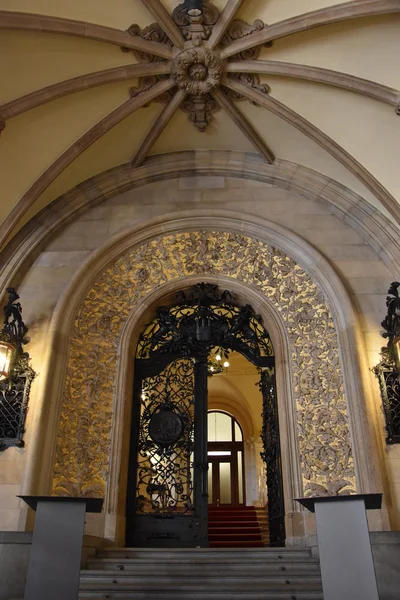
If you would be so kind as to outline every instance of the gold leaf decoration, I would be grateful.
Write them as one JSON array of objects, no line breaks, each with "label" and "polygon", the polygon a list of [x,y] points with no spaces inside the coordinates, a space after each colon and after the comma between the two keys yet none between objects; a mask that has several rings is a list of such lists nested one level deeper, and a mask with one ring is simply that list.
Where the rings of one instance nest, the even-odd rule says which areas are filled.
[{"label": "gold leaf decoration", "polygon": [[304,490],[326,490],[326,494],[355,491],[355,478],[350,435],[337,336],[333,319],[321,292],[306,272],[282,251],[248,236],[224,232],[195,231],[160,236],[128,249],[103,271],[89,289],[76,317],[71,335],[63,402],[61,410],[53,482],[53,493],[57,495],[81,495],[104,496],[107,484],[111,437],[113,396],[115,392],[118,347],[123,327],[130,313],[141,299],[161,284],[196,274],[207,279],[207,274],[227,276],[259,289],[282,316],[286,326],[291,348],[293,377],[298,419],[298,439]]}]

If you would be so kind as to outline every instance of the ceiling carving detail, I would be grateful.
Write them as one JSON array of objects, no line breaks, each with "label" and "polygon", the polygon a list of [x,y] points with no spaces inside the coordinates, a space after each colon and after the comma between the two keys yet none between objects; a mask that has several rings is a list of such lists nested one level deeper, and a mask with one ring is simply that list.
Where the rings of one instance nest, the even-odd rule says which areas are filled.
[{"label": "ceiling carving detail", "polygon": [[[211,93],[221,85],[222,77],[226,71],[226,63],[231,62],[255,60],[260,56],[261,46],[250,48],[236,54],[224,61],[219,57],[219,50],[227,47],[234,41],[264,29],[268,27],[259,18],[251,25],[240,19],[233,20],[228,23],[225,32],[215,50],[209,46],[210,37],[221,15],[219,9],[209,0],[203,3],[203,16],[196,18],[188,16],[185,2],[176,7],[172,14],[172,19],[181,31],[184,42],[184,48],[175,48],[177,54],[172,61],[170,74],[177,87],[185,92],[186,96],[179,108],[189,114],[189,121],[193,123],[200,132],[204,132],[212,120],[214,114],[220,107],[220,103]],[[138,24],[132,24],[127,31],[131,36],[139,36],[145,40],[164,44],[170,47],[175,46],[158,22],[141,29]],[[258,73],[250,73],[247,68],[246,72],[229,74],[232,79],[238,80],[266,95],[270,92],[269,85],[261,84]],[[158,56],[136,50],[131,50],[139,62],[154,63],[160,60]],[[150,78],[139,78],[139,86],[130,90],[131,98],[151,88]],[[246,99],[244,95],[223,86],[223,92],[230,101]],[[152,101],[170,102],[174,96],[171,90],[161,98],[157,98]],[[155,83],[168,75],[153,77]],[[265,46],[271,46],[273,42],[266,42]],[[130,51],[127,47],[122,51]]]},{"label": "ceiling carving detail", "polygon": [[115,398],[120,338],[128,317],[140,301],[154,289],[168,282],[197,274],[206,281],[207,275],[226,276],[258,289],[281,316],[285,324],[290,349],[294,396],[297,412],[297,439],[305,494],[334,494],[355,489],[355,477],[351,442],[337,334],[331,313],[320,291],[307,273],[282,251],[250,237],[226,232],[196,231],[162,235],[126,250],[100,273],[87,292],[72,326],[53,477],[53,493],[57,495],[104,496],[108,482],[112,424]]},{"label": "ceiling carving detail", "polygon": [[[44,64],[29,54],[29,61],[40,75],[25,78],[23,69],[9,69],[11,79],[4,82],[4,89],[15,87],[15,96],[8,94],[0,109],[0,134],[10,120],[48,103],[48,110],[42,112],[47,124],[58,113],[57,99],[70,96],[71,100],[65,103],[66,111],[74,111],[75,102],[84,102],[79,92],[96,89],[108,112],[95,120],[79,110],[74,136],[62,130],[65,119],[58,118],[45,138],[49,154],[45,161],[36,156],[29,170],[24,167],[21,123],[37,123],[36,115],[17,122],[0,139],[11,148],[6,148],[5,188],[10,187],[7,201],[0,211],[0,244],[5,246],[27,214],[34,215],[41,206],[39,199],[78,158],[84,164],[80,182],[95,174],[91,155],[82,156],[90,146],[103,139],[113,128],[133,115],[152,102],[164,104],[159,113],[141,139],[133,131],[135,150],[130,154],[119,141],[113,145],[134,168],[140,167],[153,152],[171,152],[182,149],[182,137],[174,131],[176,110],[185,112],[193,125],[210,137],[210,147],[224,149],[225,140],[233,138],[238,150],[249,151],[249,144],[268,164],[275,164],[275,156],[302,164],[304,160],[288,155],[298,147],[287,140],[305,135],[309,146],[303,155],[308,167],[321,172],[319,146],[332,157],[324,163],[324,173],[349,188],[348,174],[358,180],[351,189],[361,194],[360,182],[372,195],[399,222],[400,214],[396,193],[396,173],[389,159],[397,155],[396,120],[400,114],[400,90],[393,86],[397,80],[364,70],[365,61],[358,58],[358,50],[350,50],[348,63],[334,64],[324,58],[324,41],[331,42],[331,27],[341,22],[348,23],[348,40],[362,32],[371,18],[371,33],[389,30],[387,51],[394,45],[387,17],[395,23],[400,13],[400,0],[351,0],[319,8],[321,0],[315,3],[316,9],[299,14],[297,5],[277,16],[273,9],[251,0],[219,0],[217,8],[211,0],[203,1],[203,19],[189,19],[183,2],[169,12],[162,0],[139,0],[145,12],[126,9],[123,25],[104,22],[102,11],[85,9],[86,21],[59,3],[45,2],[48,11],[0,10],[0,32],[21,34],[23,58],[26,37],[38,33],[43,44]],[[383,136],[389,161],[383,160],[379,144],[374,144],[366,157],[361,135],[340,136],[345,129],[334,125],[358,110],[358,98],[354,95],[362,96],[360,106],[367,110],[365,98],[389,105],[393,117],[379,106],[372,108],[371,131],[389,131]],[[208,81],[208,72],[198,53],[198,64],[181,75],[179,88],[171,74],[177,55],[189,49],[209,48],[222,62],[223,72],[218,84],[206,93],[192,83]],[[350,110],[326,110],[322,105],[314,114],[305,99],[315,91],[316,102],[328,89],[346,91],[338,97]],[[71,51],[57,74],[42,78],[48,59],[53,62],[57,47],[67,40]],[[83,56],[82,41],[96,57],[100,42],[104,57],[86,68],[76,57]],[[282,58],[278,43],[270,54],[262,49],[283,38],[296,42]],[[296,93],[288,94],[291,86],[304,86],[305,96],[299,104],[291,103]],[[314,58],[308,59],[303,52],[315,37],[320,39]],[[207,145],[187,129],[187,148]],[[111,152],[103,160],[105,170],[112,167],[119,152]],[[136,62],[125,56],[112,55],[118,47],[135,54]],[[125,80],[131,97],[122,101],[118,94]],[[374,62],[382,64],[382,74],[388,71],[387,58],[381,53]],[[246,100],[264,110],[250,112],[239,100]],[[271,90],[265,82],[267,76],[279,77]],[[63,134],[66,141],[59,146],[51,144]],[[129,24],[135,19],[142,15],[141,26]],[[239,18],[245,7],[249,22]],[[167,126],[172,136],[161,136]],[[123,82],[112,91],[106,86]],[[109,95],[116,98],[108,109]],[[71,50],[77,40],[78,54]],[[53,201],[51,190],[45,203]],[[271,128],[265,126],[264,120],[271,120]],[[273,24],[266,25],[259,16]],[[311,31],[319,27],[316,37]],[[378,118],[383,126],[377,129]],[[97,103],[96,93],[91,101]]]}]

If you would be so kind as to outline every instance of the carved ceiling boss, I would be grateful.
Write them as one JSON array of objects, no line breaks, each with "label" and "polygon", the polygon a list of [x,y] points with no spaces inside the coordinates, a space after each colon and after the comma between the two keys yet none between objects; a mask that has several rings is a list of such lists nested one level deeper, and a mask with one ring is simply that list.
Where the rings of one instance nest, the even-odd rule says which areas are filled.
[{"label": "carved ceiling boss", "polygon": [[[232,42],[267,27],[261,20],[257,20],[251,25],[239,19],[231,20],[223,30],[218,31],[220,11],[211,1],[204,0],[202,4],[202,14],[198,16],[189,16],[186,1],[176,7],[170,18],[169,27],[176,28],[181,39],[181,47],[175,45],[157,22],[143,29],[135,24],[129,27],[128,32],[134,36],[171,46],[177,51],[171,64],[170,76],[176,85],[181,95],[177,95],[174,89],[158,95],[155,101],[167,103],[166,111],[166,120],[172,117],[178,107],[189,114],[189,120],[203,133],[212,120],[213,113],[222,107],[237,124],[246,122],[246,129],[251,126],[232,101],[245,99],[241,93],[228,87],[229,82],[237,82],[256,89],[264,94],[269,94],[269,86],[260,83],[260,79],[257,74],[237,72],[228,73],[225,67],[228,62],[233,64],[256,59],[260,53],[260,47],[251,48],[226,60],[221,59],[219,55],[221,50]],[[138,86],[130,90],[131,97],[135,97],[139,94],[153,87],[161,81],[168,79],[169,75],[158,75],[140,78]],[[160,58],[143,52],[133,51],[137,59],[141,62],[156,63]],[[269,163],[273,161],[272,154],[267,147],[264,154]]]}]

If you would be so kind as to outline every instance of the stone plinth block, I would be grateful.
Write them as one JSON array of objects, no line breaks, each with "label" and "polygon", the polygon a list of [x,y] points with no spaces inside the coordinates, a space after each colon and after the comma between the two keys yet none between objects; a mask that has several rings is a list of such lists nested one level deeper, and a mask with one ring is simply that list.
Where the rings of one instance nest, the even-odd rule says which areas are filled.
[{"label": "stone plinth block", "polygon": [[317,534],[320,558],[324,600],[379,600],[378,592],[366,514],[366,509],[381,509],[382,494],[366,494],[364,495],[332,496],[297,499],[301,504],[316,515]]},{"label": "stone plinth block", "polygon": [[79,591],[80,564],[86,512],[101,512],[103,500],[90,498],[54,497],[38,496],[20,496],[28,505],[36,511],[36,517],[25,591],[24,600],[77,600]]}]

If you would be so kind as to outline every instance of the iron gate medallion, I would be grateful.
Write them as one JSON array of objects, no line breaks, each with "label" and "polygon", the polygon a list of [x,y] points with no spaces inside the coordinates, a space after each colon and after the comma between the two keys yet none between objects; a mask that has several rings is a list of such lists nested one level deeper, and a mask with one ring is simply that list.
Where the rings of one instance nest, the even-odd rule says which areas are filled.
[{"label": "iron gate medallion", "polygon": [[149,434],[153,441],[162,446],[166,446],[174,444],[181,436],[183,432],[183,422],[181,416],[175,412],[169,409],[162,409],[152,415],[149,425]]}]

